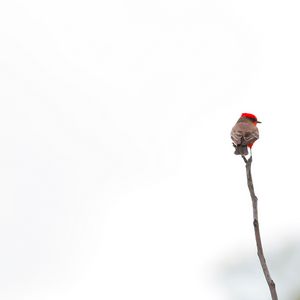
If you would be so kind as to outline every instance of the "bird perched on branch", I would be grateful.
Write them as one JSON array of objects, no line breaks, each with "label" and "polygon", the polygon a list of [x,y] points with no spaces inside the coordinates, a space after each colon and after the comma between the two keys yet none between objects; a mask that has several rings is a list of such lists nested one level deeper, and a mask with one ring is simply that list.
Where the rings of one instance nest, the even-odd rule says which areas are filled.
[{"label": "bird perched on branch", "polygon": [[234,154],[243,156],[248,155],[248,147],[251,149],[254,143],[259,137],[259,132],[257,126],[256,128],[257,123],[261,123],[262,122],[258,121],[255,115],[248,113],[242,113],[241,117],[240,117],[235,125],[232,129],[231,134],[231,138],[233,141],[233,146],[235,147],[235,151]]}]

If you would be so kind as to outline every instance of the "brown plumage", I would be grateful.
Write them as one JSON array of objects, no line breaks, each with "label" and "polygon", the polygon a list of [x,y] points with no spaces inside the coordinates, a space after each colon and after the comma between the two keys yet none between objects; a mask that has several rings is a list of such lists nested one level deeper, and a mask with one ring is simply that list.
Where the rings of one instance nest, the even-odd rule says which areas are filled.
[{"label": "brown plumage", "polygon": [[231,134],[231,138],[236,149],[235,152],[236,155],[248,155],[248,146],[251,150],[253,144],[259,137],[259,132],[257,126],[256,128],[257,123],[260,123],[254,115],[246,113],[243,113],[235,125],[232,129]]}]

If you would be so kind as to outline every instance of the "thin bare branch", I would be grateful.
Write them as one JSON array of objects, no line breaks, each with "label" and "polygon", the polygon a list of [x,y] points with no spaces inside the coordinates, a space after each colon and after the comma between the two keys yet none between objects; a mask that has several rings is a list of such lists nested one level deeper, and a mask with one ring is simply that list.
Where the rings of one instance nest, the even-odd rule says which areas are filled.
[{"label": "thin bare branch", "polygon": [[247,183],[252,201],[253,213],[253,222],[255,234],[256,243],[257,247],[257,252],[267,283],[269,287],[272,299],[273,300],[278,300],[275,284],[270,275],[270,273],[264,256],[262,244],[259,227],[258,216],[258,207],[257,205],[258,199],[255,194],[254,189],[252,178],[251,170],[252,158],[252,154],[248,160],[244,157],[242,157],[246,164]]}]

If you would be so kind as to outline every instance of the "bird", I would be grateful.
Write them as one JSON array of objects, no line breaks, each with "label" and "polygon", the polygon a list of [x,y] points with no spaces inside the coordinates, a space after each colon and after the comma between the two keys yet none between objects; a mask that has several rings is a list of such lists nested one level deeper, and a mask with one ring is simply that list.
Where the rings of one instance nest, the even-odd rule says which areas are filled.
[{"label": "bird", "polygon": [[248,155],[248,148],[252,149],[254,142],[259,139],[259,133],[258,129],[256,125],[261,122],[256,119],[258,118],[254,115],[249,113],[242,113],[240,117],[234,126],[231,131],[231,138],[233,142],[233,146],[236,148],[234,154],[244,156]]}]

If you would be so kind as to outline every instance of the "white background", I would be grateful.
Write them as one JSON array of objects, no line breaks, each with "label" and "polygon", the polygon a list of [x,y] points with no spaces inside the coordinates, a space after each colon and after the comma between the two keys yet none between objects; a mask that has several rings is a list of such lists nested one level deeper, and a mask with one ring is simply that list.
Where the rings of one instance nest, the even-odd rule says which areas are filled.
[{"label": "white background", "polygon": [[[230,139],[230,130],[242,112],[254,113],[263,123],[259,126],[261,138],[254,146],[253,178],[259,201],[261,228],[266,251],[279,247],[288,238],[293,239],[299,230],[299,133],[300,25],[298,1],[148,1],[121,0],[105,1],[20,1],[10,0],[0,5],[0,246],[0,297],[6,300],[58,300],[101,299],[106,300],[231,299],[216,278],[223,262],[245,253],[256,254],[252,224],[251,204],[246,184],[244,164],[233,152]],[[269,297],[267,287],[261,293]]]}]

